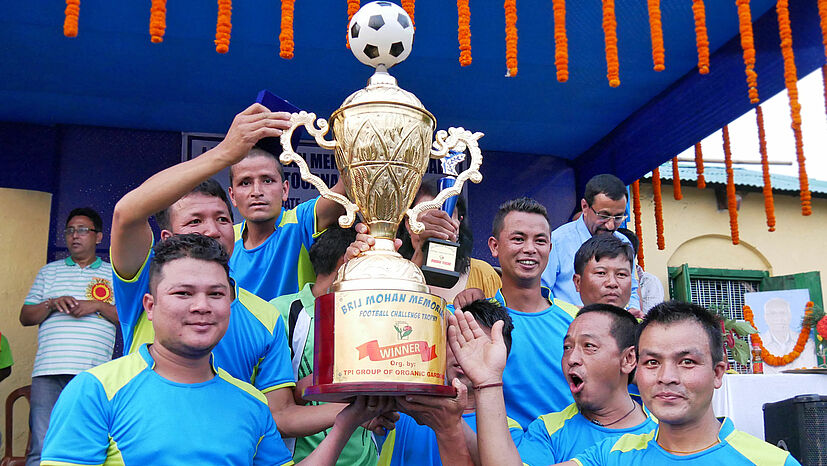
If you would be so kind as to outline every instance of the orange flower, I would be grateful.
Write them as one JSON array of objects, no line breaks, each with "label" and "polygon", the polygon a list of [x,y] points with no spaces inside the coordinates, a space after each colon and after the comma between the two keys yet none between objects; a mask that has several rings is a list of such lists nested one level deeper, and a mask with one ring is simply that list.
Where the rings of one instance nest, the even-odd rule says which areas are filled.
[{"label": "orange flower", "polygon": [[77,37],[78,33],[79,10],[80,4],[80,0],[66,0],[65,16],[63,29],[65,37]]},{"label": "orange flower", "polygon": [[653,188],[655,212],[657,244],[659,250],[664,250],[665,248],[664,232],[662,204],[661,181],[658,167],[652,171]]},{"label": "orange flower", "polygon": [[[750,335],[753,344],[757,344],[761,349],[763,361],[773,366],[783,366],[789,364],[799,357],[802,351],[803,351],[810,336],[811,327],[805,323],[803,324],[794,349],[789,353],[780,357],[772,354],[765,348],[759,334],[755,333]],[[743,312],[745,320],[756,329],[753,312],[749,306],[745,305],[743,308]],[[806,309],[805,313],[808,317],[812,313],[814,304],[811,300],[806,303]]]},{"label": "orange flower", "polygon": [[774,202],[769,168],[762,109],[760,105],[756,107],[756,113],[759,142],[759,150],[761,157],[763,176],[763,192],[768,230],[771,232],[775,231],[775,226],[776,222],[774,210]]},{"label": "orange flower", "polygon": [[166,8],[166,0],[151,0],[151,6],[150,23],[149,30],[151,37],[151,42],[156,43],[162,42],[166,26],[165,22]]},{"label": "orange flower", "polygon": [[280,44],[280,57],[286,59],[292,59],[294,55],[293,24],[294,6],[294,0],[282,0],[281,7],[281,31],[279,36]]},{"label": "orange flower", "polygon": [[415,8],[415,0],[403,0],[401,1],[403,9],[407,12],[411,19],[412,24],[415,24],[414,18]]},{"label": "orange flower", "polygon": [[660,0],[647,0],[652,46],[652,53],[654,68],[655,71],[663,71],[665,68],[665,54],[660,7]]},{"label": "orange flower", "polygon": [[697,189],[704,189],[706,186],[705,179],[703,174],[704,170],[702,149],[700,141],[694,145],[695,151],[695,159],[697,178]]},{"label": "orange flower", "polygon": [[632,184],[633,206],[633,210],[635,221],[635,234],[639,241],[639,245],[637,255],[638,264],[640,267],[645,269],[644,260],[642,227],[641,210],[640,189],[640,183],[638,179]]},{"label": "orange flower", "polygon": [[517,15],[516,0],[505,0],[504,4],[506,24],[506,54],[507,76],[512,77],[516,76],[518,71],[517,63],[517,44],[518,40],[516,23],[517,21]]},{"label": "orange flower", "polygon": [[681,200],[682,196],[680,176],[677,157],[672,158],[673,187],[673,195],[675,200]]},{"label": "orange flower", "polygon": [[606,63],[607,61],[607,78],[611,87],[617,87],[620,85],[619,72],[618,47],[618,40],[616,32],[617,23],[616,22],[614,0],[602,0],[602,8],[603,14],[602,25],[604,32]]},{"label": "orange flower", "polygon": [[738,10],[740,35],[743,54],[743,58],[746,68],[745,70],[748,88],[748,93],[751,103],[758,103],[759,99],[757,87],[757,74],[754,70],[756,53],[754,46],[754,40],[749,0],[736,0]]},{"label": "orange flower", "polygon": [[819,12],[820,20],[820,26],[822,31],[823,43],[825,50],[825,57],[827,57],[827,0],[818,0],[817,4]]},{"label": "orange flower", "polygon": [[809,190],[808,179],[806,171],[803,147],[803,138],[801,126],[801,118],[797,87],[797,72],[794,60],[792,36],[788,7],[788,0],[778,0],[776,5],[781,43],[781,49],[784,62],[784,76],[791,110],[792,122],[792,127],[795,137],[796,151],[799,168],[800,196],[803,216],[811,215],[811,194]]},{"label": "orange flower", "polygon": [[[353,16],[360,8],[360,0],[347,0],[348,26]],[[349,30],[346,33],[346,46],[349,50],[350,47],[349,42]]]},{"label": "orange flower", "polygon": [[705,8],[703,0],[693,0],[692,8],[695,24],[696,40],[696,44],[698,56],[698,66],[700,75],[709,73],[709,44],[706,25],[705,14]]},{"label": "orange flower", "polygon": [[739,244],[738,218],[736,192],[734,181],[734,174],[732,164],[728,126],[724,124],[723,131],[723,145],[725,157],[725,162],[727,178],[727,185],[726,189],[727,195],[727,205],[730,218],[730,223],[732,242],[735,245]]},{"label": "orange flower", "polygon": [[229,48],[231,25],[231,17],[232,5],[231,0],[218,0],[218,13],[215,40],[216,52],[223,54],[228,52]]},{"label": "orange flower", "polygon": [[457,0],[458,22],[458,37],[460,53],[459,60],[461,66],[467,66],[472,63],[471,48],[470,17],[470,11],[469,0]]},{"label": "orange flower", "polygon": [[566,82],[569,76],[568,67],[568,45],[565,21],[566,13],[565,0],[553,0],[554,35],[555,45],[555,63],[557,78],[558,82]]}]

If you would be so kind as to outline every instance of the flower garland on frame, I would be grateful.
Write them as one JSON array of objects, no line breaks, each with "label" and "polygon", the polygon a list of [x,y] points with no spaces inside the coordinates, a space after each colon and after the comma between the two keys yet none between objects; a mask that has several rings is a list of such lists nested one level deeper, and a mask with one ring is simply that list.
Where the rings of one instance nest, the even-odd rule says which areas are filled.
[{"label": "flower garland on frame", "polygon": [[229,49],[231,26],[231,13],[232,9],[231,0],[218,0],[218,13],[215,40],[216,52],[223,54],[227,53]]},{"label": "flower garland on frame", "polygon": [[470,19],[470,11],[469,0],[457,0],[458,22],[458,38],[460,53],[459,62],[462,67],[468,66],[472,63],[471,46]]},{"label": "flower garland on frame", "polygon": [[697,142],[694,146],[695,152],[695,159],[697,178],[697,189],[704,189],[706,186],[704,175],[703,155],[702,150],[701,142]]},{"label": "flower garland on frame", "polygon": [[822,33],[822,38],[823,44],[825,48],[825,57],[827,57],[827,0],[818,0],[817,3],[820,19],[820,25]]},{"label": "flower garland on frame", "polygon": [[615,13],[615,5],[614,0],[602,0],[602,25],[604,32],[606,63],[607,61],[607,78],[611,87],[617,87],[620,85],[619,72],[618,46],[618,41],[616,29],[617,25]]},{"label": "flower garland on frame", "polygon": [[801,126],[801,106],[798,99],[797,80],[797,72],[794,59],[792,36],[788,6],[788,0],[778,0],[776,6],[784,67],[784,74],[785,84],[787,89],[792,120],[792,127],[795,137],[796,151],[799,169],[800,194],[802,214],[806,216],[811,215],[811,198],[805,164],[805,158],[803,148],[803,136]]},{"label": "flower garland on frame", "polygon": [[292,59],[294,55],[294,39],[293,28],[294,0],[281,0],[281,31],[279,36],[280,46],[280,57],[286,59]]},{"label": "flower garland on frame", "polygon": [[155,43],[159,43],[163,41],[166,25],[165,21],[166,17],[166,0],[151,0],[151,8],[149,30],[151,38],[151,42]]},{"label": "flower garland on frame", "polygon": [[506,52],[507,77],[512,77],[516,76],[518,71],[517,50],[518,37],[516,24],[517,20],[517,13],[516,0],[505,0],[504,5],[505,14]]},{"label": "flower garland on frame", "polygon": [[64,12],[65,16],[63,28],[64,36],[72,38],[77,37],[78,33],[79,12],[80,0],[66,0],[66,7]]},{"label": "flower garland on frame", "polygon": [[553,0],[554,35],[555,45],[555,59],[556,75],[558,82],[566,82],[569,76],[568,65],[568,45],[565,20],[566,17],[565,0]]},{"label": "flower garland on frame", "polygon": [[632,185],[633,207],[633,211],[635,219],[635,234],[639,241],[637,256],[638,265],[645,270],[644,259],[642,225],[641,210],[640,187],[640,181],[636,180]]},{"label": "flower garland on frame", "polygon": [[776,223],[774,208],[774,203],[768,159],[763,117],[763,112],[760,105],[756,107],[756,114],[759,142],[759,151],[761,156],[763,179],[763,194],[767,221],[768,231],[774,232]]},{"label": "flower garland on frame", "polygon": [[[351,20],[353,16],[360,8],[360,0],[347,0],[347,4],[348,24],[349,25]],[[346,31],[346,46],[349,50],[350,47],[349,40],[349,35],[350,31]]]},{"label": "flower garland on frame", "polygon": [[664,250],[665,248],[662,199],[661,183],[659,167],[652,170],[653,192],[655,213],[656,229],[657,246],[659,250]]},{"label": "flower garland on frame", "polygon": [[661,15],[660,4],[660,0],[647,0],[651,39],[652,43],[652,54],[654,69],[656,71],[663,71],[665,68],[665,54]]},{"label": "flower garland on frame", "polygon": [[757,87],[757,74],[754,69],[755,65],[756,52],[754,46],[754,40],[752,23],[749,0],[736,0],[739,19],[740,40],[743,52],[743,58],[745,65],[745,71],[748,89],[748,95],[751,103],[754,104],[760,102]]},{"label": "flower garland on frame", "polygon": [[[811,327],[804,323],[793,351],[783,356],[772,355],[764,346],[760,336],[756,333],[751,335],[752,342],[760,347],[763,361],[773,366],[783,366],[791,363],[800,356],[805,347],[806,343],[810,336]],[[753,312],[748,305],[744,305],[743,312],[745,320],[756,329]],[[805,322],[807,317],[812,313],[814,304],[811,300],[806,303]]]},{"label": "flower garland on frame", "polygon": [[673,187],[673,196],[675,200],[682,200],[682,195],[680,175],[679,170],[677,157],[674,157],[672,160]]},{"label": "flower garland on frame", "polygon": [[705,11],[705,6],[703,0],[693,0],[692,7],[695,25],[696,39],[696,44],[698,56],[698,68],[700,74],[708,74],[710,65],[709,60],[709,43],[706,24]]},{"label": "flower garland on frame", "polygon": [[728,126],[724,125],[723,130],[723,145],[725,157],[725,162],[727,178],[726,195],[727,193],[727,206],[730,218],[730,223],[732,242],[735,245],[739,244],[738,214],[737,207],[736,189],[734,182],[734,174],[732,166],[732,160],[729,135]]}]

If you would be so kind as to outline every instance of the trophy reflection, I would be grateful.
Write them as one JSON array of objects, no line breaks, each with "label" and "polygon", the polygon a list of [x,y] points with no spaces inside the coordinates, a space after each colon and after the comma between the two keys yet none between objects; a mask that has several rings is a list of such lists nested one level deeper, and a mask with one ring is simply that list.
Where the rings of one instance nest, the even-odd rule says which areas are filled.
[{"label": "trophy reflection", "polygon": [[[395,251],[394,240],[398,226],[407,214],[412,231],[419,234],[425,227],[416,219],[421,212],[440,207],[445,199],[459,194],[466,179],[479,184],[482,158],[477,142],[482,135],[458,127],[438,132],[432,143],[436,120],[414,94],[400,88],[387,69],[406,58],[410,51],[413,37],[413,25],[404,10],[396,4],[380,1],[364,5],[352,18],[348,31],[351,50],[360,61],[376,68],[366,87],[351,94],[331,116],[330,123],[312,113],[302,112],[291,114],[292,125],[281,138],[283,149],[280,159],[283,164],[296,163],[304,180],[313,184],[323,197],[339,202],[346,210],[339,222],[342,227],[352,226],[357,212],[376,240],[374,247],[340,267],[330,293],[316,299],[315,314],[314,385],[305,390],[305,399],[324,401],[341,401],[360,394],[393,395],[412,393],[453,395],[454,388],[445,384],[446,338],[445,301],[438,296],[430,294],[422,271]],[[304,159],[294,151],[290,141],[294,130],[303,125],[320,147],[332,150],[346,190],[347,197],[331,192],[321,179],[311,174]],[[468,151],[471,160],[469,168],[457,176],[454,186],[444,190],[434,199],[409,209],[431,158],[444,158],[451,150]],[[331,126],[334,140],[324,139]]]}]

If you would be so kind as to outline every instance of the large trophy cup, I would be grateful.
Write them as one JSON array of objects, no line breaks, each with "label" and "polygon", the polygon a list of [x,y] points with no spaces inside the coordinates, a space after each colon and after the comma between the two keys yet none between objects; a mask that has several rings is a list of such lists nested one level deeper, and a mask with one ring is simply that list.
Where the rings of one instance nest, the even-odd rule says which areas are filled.
[{"label": "large trophy cup", "polygon": [[[375,246],[341,267],[330,293],[317,298],[315,306],[315,332],[314,385],[306,389],[304,396],[308,400],[341,401],[360,394],[395,395],[414,393],[451,396],[456,390],[445,382],[446,354],[445,300],[430,293],[421,269],[395,252],[394,240],[398,226],[407,214],[413,232],[421,232],[425,226],[416,217],[425,210],[439,208],[446,198],[459,194],[465,181],[480,182],[482,156],[476,140],[483,136],[458,127],[436,133],[436,141],[432,143],[436,121],[415,95],[400,88],[386,69],[406,58],[410,51],[413,37],[413,24],[404,10],[392,2],[378,1],[364,5],[353,17],[347,30],[351,50],[359,60],[376,68],[366,87],[351,94],[331,116],[333,141],[324,138],[329,128],[328,122],[312,113],[301,112],[291,114],[292,125],[281,138],[283,150],[280,159],[283,164],[297,163],[302,179],[313,184],[323,197],[340,203],[347,212],[338,219],[342,227],[352,226],[357,211],[376,239]],[[441,192],[434,200],[409,208],[417,192],[430,158],[443,158],[453,149],[470,152],[471,166],[456,177],[456,185]],[[320,147],[332,150],[348,197],[330,191],[321,179],[311,174],[304,159],[294,151],[291,142],[292,131],[303,125]]]}]

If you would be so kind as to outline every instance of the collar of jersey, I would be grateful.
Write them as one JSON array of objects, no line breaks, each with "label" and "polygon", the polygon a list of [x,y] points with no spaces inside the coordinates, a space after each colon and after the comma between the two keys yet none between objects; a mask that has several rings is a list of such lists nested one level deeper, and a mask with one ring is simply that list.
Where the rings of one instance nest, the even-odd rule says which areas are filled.
[{"label": "collar of jersey", "polygon": [[[100,267],[102,264],[102,260],[100,257],[96,256],[96,260],[91,263],[88,267],[92,269],[96,269]],[[75,266],[78,264],[70,257],[72,256],[67,256],[64,260],[65,265],[70,266]]]}]

